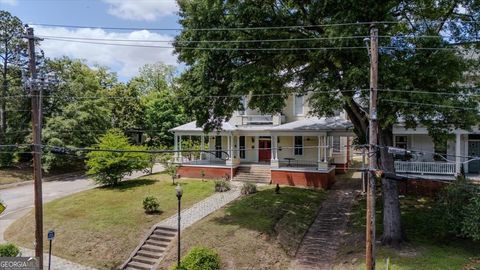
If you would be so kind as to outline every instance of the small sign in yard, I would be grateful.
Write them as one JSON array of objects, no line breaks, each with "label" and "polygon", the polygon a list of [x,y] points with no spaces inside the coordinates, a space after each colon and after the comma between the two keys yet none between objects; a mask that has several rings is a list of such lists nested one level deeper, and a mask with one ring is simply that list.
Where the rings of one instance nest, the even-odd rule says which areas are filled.
[{"label": "small sign in yard", "polygon": [[0,201],[0,214],[2,214],[6,208],[6,206],[2,203]]},{"label": "small sign in yard", "polygon": [[54,230],[49,230],[47,236],[48,240],[53,240],[55,236],[55,234]]}]

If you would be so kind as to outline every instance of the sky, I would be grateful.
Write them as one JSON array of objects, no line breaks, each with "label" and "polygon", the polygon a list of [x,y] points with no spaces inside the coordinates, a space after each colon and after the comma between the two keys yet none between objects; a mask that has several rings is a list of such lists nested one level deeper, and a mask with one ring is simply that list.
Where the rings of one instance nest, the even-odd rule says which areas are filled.
[{"label": "sky", "polygon": [[[34,27],[35,35],[42,36],[80,37],[85,38],[139,40],[172,40],[179,31],[117,30],[104,30],[97,28],[85,28],[87,29],[41,26],[36,24],[71,25],[106,27],[151,28],[180,28],[178,21],[178,7],[175,0],[0,0],[0,10],[5,10],[18,17],[24,22]],[[83,59],[91,66],[96,65],[106,66],[117,73],[121,81],[125,81],[136,75],[141,66],[157,62],[161,62],[175,66],[182,70],[182,66],[178,61],[171,48],[144,48],[75,43],[56,40],[44,39],[39,46],[45,51],[45,55],[52,58],[66,56]],[[169,43],[140,43],[147,45],[169,46]],[[129,44],[141,44],[136,41],[125,41]]]}]

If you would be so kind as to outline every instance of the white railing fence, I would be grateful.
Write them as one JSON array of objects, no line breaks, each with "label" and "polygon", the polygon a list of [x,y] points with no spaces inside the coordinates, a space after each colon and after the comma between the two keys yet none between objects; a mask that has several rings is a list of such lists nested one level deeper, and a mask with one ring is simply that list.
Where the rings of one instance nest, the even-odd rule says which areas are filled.
[{"label": "white railing fence", "polygon": [[417,162],[399,161],[395,161],[394,165],[395,165],[395,172],[406,173],[431,174],[446,175],[454,175],[456,172],[456,168],[455,163],[451,162]]},{"label": "white railing fence", "polygon": [[255,124],[272,124],[273,122],[273,116],[271,115],[243,115],[241,116],[242,120],[242,125]]}]

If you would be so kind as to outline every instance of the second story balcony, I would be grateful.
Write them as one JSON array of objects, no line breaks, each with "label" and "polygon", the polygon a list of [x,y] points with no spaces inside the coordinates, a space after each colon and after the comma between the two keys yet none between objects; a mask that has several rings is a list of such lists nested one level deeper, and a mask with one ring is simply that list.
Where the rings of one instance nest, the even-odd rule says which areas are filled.
[{"label": "second story balcony", "polygon": [[240,120],[240,125],[279,125],[285,122],[285,116],[281,115],[262,115],[258,114],[260,115],[239,115]]}]

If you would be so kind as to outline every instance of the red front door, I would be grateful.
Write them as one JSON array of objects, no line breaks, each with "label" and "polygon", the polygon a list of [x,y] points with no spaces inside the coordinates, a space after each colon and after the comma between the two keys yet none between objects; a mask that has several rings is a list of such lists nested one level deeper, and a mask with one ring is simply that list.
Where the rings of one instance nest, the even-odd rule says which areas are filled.
[{"label": "red front door", "polygon": [[269,140],[259,140],[259,149],[258,151],[259,161],[265,161],[269,162],[271,158],[271,141]]}]

